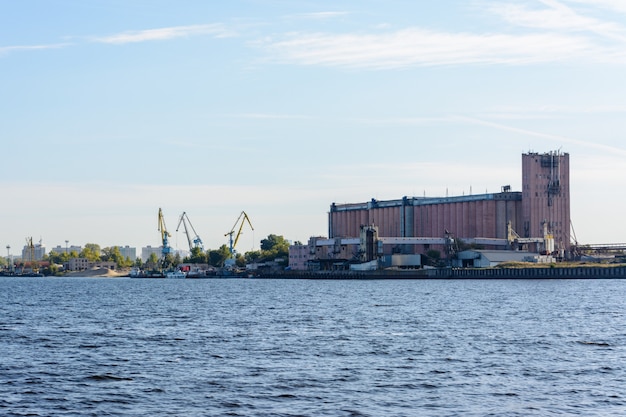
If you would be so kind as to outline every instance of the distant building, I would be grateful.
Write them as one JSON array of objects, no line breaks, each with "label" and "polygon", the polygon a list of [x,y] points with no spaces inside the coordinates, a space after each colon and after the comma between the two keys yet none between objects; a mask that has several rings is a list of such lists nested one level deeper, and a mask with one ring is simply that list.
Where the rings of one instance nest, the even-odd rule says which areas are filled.
[{"label": "distant building", "polygon": [[308,262],[310,259],[314,259],[315,248],[313,248],[313,253],[311,253],[311,245],[289,245],[289,269],[294,270],[308,270]]},{"label": "distant building", "polygon": [[[148,246],[141,249],[141,261],[145,263],[150,257],[153,252],[156,255],[158,259],[161,259],[163,255],[162,250],[163,250],[163,246],[155,247]],[[190,255],[189,251],[182,249],[171,249],[170,254],[174,256],[178,255],[181,260]]]},{"label": "distant building", "polygon": [[125,259],[127,258],[131,260],[131,261],[135,261],[137,258],[136,252],[136,248],[134,247],[130,247],[127,245],[125,246],[118,246],[121,256]]},{"label": "distant building", "polygon": [[75,245],[69,246],[65,246],[57,245],[57,246],[51,249],[50,252],[54,252],[58,254],[69,253],[76,252],[76,254],[80,254],[82,250],[82,246],[73,246]]},{"label": "distant building", "polygon": [[148,247],[143,247],[141,250],[141,259],[143,263],[147,262],[150,257],[153,253],[157,256],[158,259],[160,259],[162,255],[162,247],[156,247],[146,246]]},{"label": "distant building", "polygon": [[71,258],[68,263],[68,269],[72,271],[82,271],[94,268],[107,268],[113,270],[115,270],[117,266],[115,262],[103,261],[92,262],[85,258]]},{"label": "distant building", "polygon": [[68,264],[68,269],[72,271],[79,271],[86,270],[90,268],[90,263],[88,259],[84,258],[70,258]]},{"label": "distant building", "polygon": [[41,261],[44,257],[46,253],[46,249],[44,245],[41,240],[39,242],[32,245],[28,244],[23,247],[22,254],[22,259],[24,262],[37,261]]}]

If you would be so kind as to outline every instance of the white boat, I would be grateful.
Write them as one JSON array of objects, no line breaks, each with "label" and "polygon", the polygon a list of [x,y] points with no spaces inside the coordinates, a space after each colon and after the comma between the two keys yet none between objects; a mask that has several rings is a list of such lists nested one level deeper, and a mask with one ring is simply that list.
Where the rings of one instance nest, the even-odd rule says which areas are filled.
[{"label": "white boat", "polygon": [[186,278],[186,274],[183,272],[179,270],[175,271],[170,271],[166,273],[166,278],[171,279],[184,279]]}]

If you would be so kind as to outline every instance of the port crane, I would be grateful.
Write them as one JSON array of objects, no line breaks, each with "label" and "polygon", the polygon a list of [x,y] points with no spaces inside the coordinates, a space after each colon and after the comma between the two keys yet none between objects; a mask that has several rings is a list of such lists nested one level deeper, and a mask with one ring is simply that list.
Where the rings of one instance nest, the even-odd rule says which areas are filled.
[{"label": "port crane", "polygon": [[[199,248],[203,251],[204,250],[203,243],[201,239],[193,227],[186,212],[183,212],[180,217],[176,232],[178,232],[180,228],[181,224],[183,225],[185,234],[186,234],[189,246],[190,252],[194,248]],[[189,227],[193,233],[193,238],[189,231]]]},{"label": "port crane", "polygon": [[158,230],[161,234],[162,248],[162,255],[164,259],[171,251],[171,247],[169,246],[169,242],[168,238],[172,236],[170,234],[167,230],[165,223],[164,217],[161,208],[159,208],[158,215]]},{"label": "port crane", "polygon": [[[249,218],[245,212],[246,211],[242,211],[232,228],[230,232],[227,233],[223,236],[229,236],[229,248],[231,256],[234,256],[236,246],[242,232],[245,223],[247,222],[249,225],[251,230],[254,231],[254,229],[251,223]],[[235,236],[235,232],[235,231],[239,223],[239,227],[237,232]],[[233,241],[233,234],[235,237]]]}]

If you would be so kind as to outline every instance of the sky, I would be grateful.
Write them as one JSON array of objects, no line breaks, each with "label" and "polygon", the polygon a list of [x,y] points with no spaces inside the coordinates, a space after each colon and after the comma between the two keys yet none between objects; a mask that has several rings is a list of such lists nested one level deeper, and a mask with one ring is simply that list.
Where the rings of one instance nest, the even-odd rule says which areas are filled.
[{"label": "sky", "polygon": [[27,237],[51,247],[92,243],[109,246],[158,247],[161,243],[156,214],[162,208],[172,247],[187,250],[187,240],[178,221],[184,211],[207,249],[219,249],[242,211],[246,212],[255,230],[245,226],[237,248],[240,252],[259,249],[259,242],[271,233],[305,243],[310,236],[326,236],[330,204],[396,199],[406,196],[450,196],[498,192],[504,184],[521,191],[521,153],[558,151],[570,153],[571,215],[576,240],[589,244],[626,242],[626,224],[622,215],[626,202],[626,2],[620,0],[360,0],[356,1],[264,0],[207,1],[203,0],[0,0],[0,245],[19,255]]}]

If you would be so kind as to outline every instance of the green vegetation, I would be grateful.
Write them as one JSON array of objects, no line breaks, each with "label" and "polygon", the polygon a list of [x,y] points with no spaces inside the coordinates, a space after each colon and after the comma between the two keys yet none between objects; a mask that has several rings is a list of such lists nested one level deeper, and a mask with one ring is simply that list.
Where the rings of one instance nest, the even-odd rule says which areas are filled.
[{"label": "green vegetation", "polygon": [[[113,262],[118,270],[135,267],[147,270],[155,270],[175,268],[183,263],[202,264],[207,264],[214,267],[223,267],[228,259],[233,257],[227,245],[223,245],[217,249],[204,251],[198,247],[192,248],[190,255],[182,259],[179,254],[167,254],[163,260],[153,252],[144,264],[140,258],[134,260],[122,256],[119,246],[101,248],[98,244],[88,242],[78,254],[75,250],[58,252],[54,250],[44,256],[42,261],[49,265],[42,272],[46,275],[54,275],[61,274],[65,265],[69,264],[71,259],[81,258],[93,263],[104,262]],[[234,253],[235,266],[242,267],[249,263],[278,262],[286,266],[288,262],[289,242],[281,235],[271,234],[260,241],[260,250],[250,251],[243,254]],[[7,260],[0,257],[0,267],[7,264]],[[39,264],[33,262],[33,268]],[[24,267],[23,261],[19,266]]]},{"label": "green vegetation", "polygon": [[50,262],[50,272],[55,273],[58,269],[57,265],[66,265],[71,259],[80,258],[84,258],[91,262],[114,262],[118,269],[131,267],[136,264],[136,260],[134,261],[126,257],[125,259],[121,254],[118,246],[103,248],[102,250],[98,244],[91,243],[87,243],[81,252],[71,251],[69,253],[64,251],[60,253],[53,251],[45,255],[43,260]]},{"label": "green vegetation", "polygon": [[[282,236],[271,234],[265,239],[261,240],[260,250],[247,252],[244,254],[235,253],[235,264],[240,267],[244,267],[246,263],[273,261],[278,259],[286,262],[288,258],[289,248],[289,242]],[[203,252],[198,248],[193,248],[190,256],[183,259],[183,263],[205,263],[215,267],[222,267],[231,256],[229,249],[227,245],[222,245],[219,249]]]},{"label": "green vegetation", "polygon": [[146,269],[150,270],[154,270],[158,269],[159,264],[159,260],[156,254],[155,253],[151,253],[148,259],[144,265]]}]

